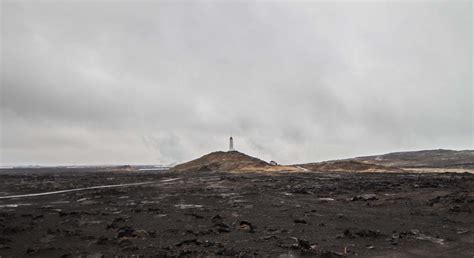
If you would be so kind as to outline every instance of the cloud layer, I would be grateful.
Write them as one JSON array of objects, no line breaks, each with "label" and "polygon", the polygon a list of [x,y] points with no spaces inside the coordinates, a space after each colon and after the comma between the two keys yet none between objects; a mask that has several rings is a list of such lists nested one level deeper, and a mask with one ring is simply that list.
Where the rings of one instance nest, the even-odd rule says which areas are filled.
[{"label": "cloud layer", "polygon": [[1,90],[0,163],[4,165],[25,164],[121,164],[182,162],[215,150],[226,150],[228,135],[233,134],[237,149],[255,156],[284,163],[295,163],[401,150],[436,148],[468,149],[474,147],[474,129],[472,67],[472,1],[343,3],[309,2],[239,2],[107,2],[78,1],[68,2],[1,1]]}]

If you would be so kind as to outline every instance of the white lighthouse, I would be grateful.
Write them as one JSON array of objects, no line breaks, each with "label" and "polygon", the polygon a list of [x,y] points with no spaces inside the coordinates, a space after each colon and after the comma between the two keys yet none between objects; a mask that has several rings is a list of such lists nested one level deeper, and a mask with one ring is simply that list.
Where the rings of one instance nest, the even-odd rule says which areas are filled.
[{"label": "white lighthouse", "polygon": [[229,151],[234,151],[233,139],[232,136],[229,138]]}]

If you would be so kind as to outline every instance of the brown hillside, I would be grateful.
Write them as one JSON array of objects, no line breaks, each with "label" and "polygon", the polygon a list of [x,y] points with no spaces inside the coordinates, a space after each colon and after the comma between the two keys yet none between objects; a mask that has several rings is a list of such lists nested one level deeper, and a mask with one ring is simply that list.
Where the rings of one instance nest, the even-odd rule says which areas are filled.
[{"label": "brown hillside", "polygon": [[429,150],[405,152],[399,152],[373,156],[359,157],[353,159],[355,160],[379,165],[406,168],[421,168],[425,167],[432,168],[474,168],[474,150],[467,150],[459,151],[438,149],[440,150]]},{"label": "brown hillside", "polygon": [[253,170],[261,168],[261,169],[272,166],[264,161],[254,157],[249,156],[243,153],[236,151],[231,151],[225,152],[221,151],[217,151],[203,156],[199,158],[176,166],[170,170],[178,172],[205,171],[240,171]]},{"label": "brown hillside", "polygon": [[349,172],[398,172],[402,171],[401,169],[368,163],[352,160],[337,160],[335,161],[329,161],[314,163],[302,164],[300,166],[311,171],[326,172],[338,172],[342,171]]}]

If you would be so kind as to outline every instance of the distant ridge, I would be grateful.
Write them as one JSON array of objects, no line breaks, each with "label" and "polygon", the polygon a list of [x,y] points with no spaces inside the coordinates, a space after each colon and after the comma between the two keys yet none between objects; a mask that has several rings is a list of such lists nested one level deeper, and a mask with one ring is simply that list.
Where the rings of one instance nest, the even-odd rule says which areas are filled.
[{"label": "distant ridge", "polygon": [[464,150],[458,151],[452,150],[438,149],[436,150],[423,150],[419,151],[397,152],[380,155],[366,156],[353,158],[352,160],[371,163],[384,166],[404,168],[457,168],[474,169],[474,150]]},{"label": "distant ridge", "polygon": [[368,156],[338,160],[292,165],[273,165],[259,159],[237,151],[230,151],[226,152],[220,151],[210,153],[199,158],[176,166],[169,170],[179,172],[217,171],[226,172],[335,172],[423,172],[474,172],[474,150],[465,150],[459,151],[439,149],[440,150],[427,150],[389,153],[388,154]]},{"label": "distant ridge", "polygon": [[373,164],[354,160],[337,160],[333,161],[328,161],[313,163],[309,163],[298,165],[310,171],[321,172],[403,172],[403,170],[399,168]]}]

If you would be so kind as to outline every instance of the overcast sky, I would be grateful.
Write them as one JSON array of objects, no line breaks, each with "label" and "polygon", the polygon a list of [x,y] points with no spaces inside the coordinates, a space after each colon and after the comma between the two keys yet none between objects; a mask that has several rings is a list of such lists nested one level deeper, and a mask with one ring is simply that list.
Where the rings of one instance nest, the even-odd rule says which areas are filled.
[{"label": "overcast sky", "polygon": [[45,165],[68,164],[165,164],[190,160],[212,151],[228,149],[228,136],[233,134],[236,149],[254,156],[283,163],[297,163],[406,150],[447,148],[452,149],[474,149],[472,21],[472,1],[314,2],[275,2],[73,1],[9,1],[1,0],[1,92],[0,165],[36,164]]}]

